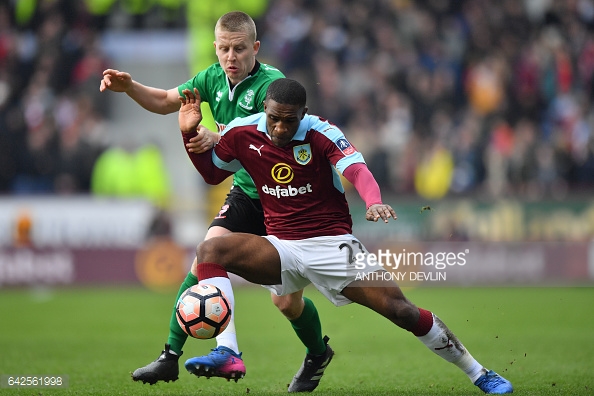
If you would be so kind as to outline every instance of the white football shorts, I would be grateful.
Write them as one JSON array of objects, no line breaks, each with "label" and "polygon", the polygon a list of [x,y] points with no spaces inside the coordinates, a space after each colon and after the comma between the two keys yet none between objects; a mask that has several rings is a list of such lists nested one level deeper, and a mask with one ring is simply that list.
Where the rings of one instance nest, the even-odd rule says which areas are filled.
[{"label": "white football shorts", "polygon": [[357,253],[368,254],[367,250],[357,238],[350,234],[335,236],[326,236],[297,240],[282,240],[274,236],[269,235],[264,237],[273,244],[279,253],[281,264],[281,285],[262,285],[279,296],[290,294],[300,290],[311,283],[329,300],[337,306],[345,305],[353,302],[340,294],[345,287],[365,274],[377,271],[384,271],[383,267],[373,266],[367,266],[361,269],[355,268],[354,261]]}]

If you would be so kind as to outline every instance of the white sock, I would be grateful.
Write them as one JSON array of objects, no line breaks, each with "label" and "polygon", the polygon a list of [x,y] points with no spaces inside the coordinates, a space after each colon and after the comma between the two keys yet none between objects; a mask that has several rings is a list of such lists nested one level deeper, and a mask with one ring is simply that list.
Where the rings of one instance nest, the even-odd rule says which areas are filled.
[{"label": "white sock", "polygon": [[471,355],[457,338],[437,316],[433,315],[433,324],[429,332],[425,335],[417,338],[432,351],[447,361],[453,363],[465,373],[473,383],[485,372],[484,368]]},{"label": "white sock", "polygon": [[216,337],[217,346],[224,346],[231,349],[236,353],[239,354],[236,332],[234,321],[235,313],[235,305],[233,289],[229,278],[225,277],[214,277],[199,281],[199,284],[210,284],[216,286],[224,293],[226,298],[230,305],[232,311],[230,321],[226,329]]}]

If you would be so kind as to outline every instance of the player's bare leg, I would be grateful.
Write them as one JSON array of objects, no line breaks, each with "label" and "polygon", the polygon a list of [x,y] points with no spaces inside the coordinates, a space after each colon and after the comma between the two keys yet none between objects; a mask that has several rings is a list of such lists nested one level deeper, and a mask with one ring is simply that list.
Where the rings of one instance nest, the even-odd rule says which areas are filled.
[{"label": "player's bare leg", "polygon": [[[217,239],[203,242],[197,249],[197,258],[199,262],[199,278],[210,282],[210,279],[227,271],[238,275],[251,282],[266,285],[275,285],[281,283],[280,265],[280,258],[276,249],[267,239],[250,234],[234,233]],[[297,392],[310,391],[316,388],[326,367],[331,360],[334,353],[331,348],[327,345],[328,337],[322,338],[323,348],[320,353],[307,353],[305,361],[293,380],[289,388],[289,392]],[[307,307],[314,304],[309,300],[302,297],[302,290],[283,298],[272,298],[279,308],[289,319],[293,318],[291,322],[303,327],[303,322],[310,322],[312,318],[308,315],[314,313],[317,317],[317,311]],[[234,249],[227,248],[234,245]]]},{"label": "player's bare leg", "polygon": [[311,392],[317,387],[322,376],[326,368],[331,361],[334,354],[333,350],[328,344],[329,338],[326,336],[322,337],[321,325],[318,314],[312,301],[303,296],[303,290],[299,291],[288,295],[278,296],[271,292],[272,301],[275,305],[291,323],[292,327],[307,349],[305,358],[300,368],[292,380],[288,388],[288,392]]},{"label": "player's bare leg", "polygon": [[511,383],[504,378],[492,371],[487,369],[477,362],[458,339],[438,317],[429,311],[417,307],[405,297],[400,288],[392,281],[357,281],[352,283],[342,291],[343,295],[349,299],[373,310],[390,320],[398,326],[413,333],[424,344],[437,355],[460,368],[476,386],[486,393],[493,394],[511,393],[513,389]]},{"label": "player's bare leg", "polygon": [[[276,252],[270,243],[260,236],[241,233],[228,233],[215,238],[209,238],[198,245],[196,259],[199,264],[192,269],[194,273],[201,283],[213,284],[225,292],[231,285],[226,268],[220,263],[237,263],[239,268],[251,267],[245,271],[254,273],[258,263],[262,263],[267,253]],[[240,354],[231,350],[230,348],[217,346],[210,355],[188,359],[185,364],[186,369],[193,374],[206,377],[217,376],[237,380],[242,377],[246,370]],[[263,271],[259,272],[269,282],[280,278],[280,259],[276,253],[277,261],[275,266],[268,265],[271,268],[276,267],[276,272],[267,274]],[[254,243],[262,243],[264,248],[257,248],[251,252],[249,247]],[[244,271],[235,270],[231,272],[243,277]],[[235,249],[228,249],[228,246],[235,246]],[[254,251],[262,254],[253,254]],[[248,241],[245,245],[242,241]]]}]

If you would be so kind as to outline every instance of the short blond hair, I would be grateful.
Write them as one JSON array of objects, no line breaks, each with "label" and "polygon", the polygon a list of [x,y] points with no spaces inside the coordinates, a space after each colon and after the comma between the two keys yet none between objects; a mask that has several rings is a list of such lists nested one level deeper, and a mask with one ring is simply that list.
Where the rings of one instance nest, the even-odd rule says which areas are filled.
[{"label": "short blond hair", "polygon": [[228,13],[227,13],[220,17],[215,26],[215,36],[218,29],[219,30],[229,32],[239,32],[246,33],[254,43],[257,39],[257,34],[255,22],[253,20],[248,14],[240,11],[233,11]]}]

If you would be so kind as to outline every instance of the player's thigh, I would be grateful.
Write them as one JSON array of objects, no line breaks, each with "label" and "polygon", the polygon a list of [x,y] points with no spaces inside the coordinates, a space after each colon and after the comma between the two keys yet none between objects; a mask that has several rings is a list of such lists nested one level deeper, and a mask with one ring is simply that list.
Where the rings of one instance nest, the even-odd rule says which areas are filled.
[{"label": "player's thigh", "polygon": [[256,235],[244,233],[229,233],[222,236],[203,241],[197,248],[197,262],[210,262],[218,264],[222,266],[228,271],[240,276],[249,281],[255,283],[268,285],[280,283],[281,278],[280,261],[280,257],[275,247],[265,238]]}]

